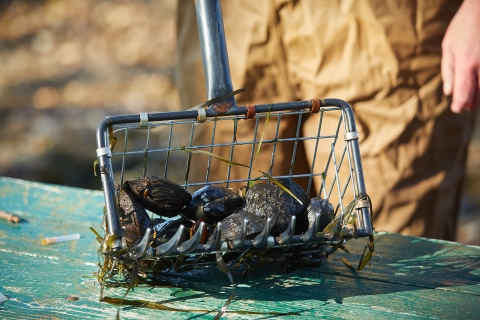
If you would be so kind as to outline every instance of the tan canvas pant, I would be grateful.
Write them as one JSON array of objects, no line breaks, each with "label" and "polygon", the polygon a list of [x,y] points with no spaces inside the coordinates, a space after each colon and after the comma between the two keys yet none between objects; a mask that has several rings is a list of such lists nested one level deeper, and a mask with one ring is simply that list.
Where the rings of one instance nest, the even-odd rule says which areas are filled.
[{"label": "tan canvas pant", "polygon": [[[445,0],[425,1],[373,0],[303,0],[291,1],[244,0],[240,1],[221,1],[233,85],[235,89],[246,87],[247,91],[237,96],[237,105],[283,102],[316,98],[338,98],[346,101],[353,107],[360,136],[360,146],[367,191],[372,200],[374,211],[374,226],[377,231],[387,231],[411,235],[454,240],[462,180],[464,175],[467,148],[473,129],[473,114],[456,115],[449,110],[450,100],[442,94],[442,85],[440,73],[441,41],[448,24],[461,3]],[[179,87],[183,109],[207,100],[195,16],[194,1],[184,0],[179,2],[178,15]],[[281,130],[287,136],[294,126],[283,121]],[[316,125],[306,121],[303,131],[316,130]],[[222,140],[222,128],[217,128],[216,144]],[[297,158],[305,158],[301,153],[312,151],[307,144]]]}]

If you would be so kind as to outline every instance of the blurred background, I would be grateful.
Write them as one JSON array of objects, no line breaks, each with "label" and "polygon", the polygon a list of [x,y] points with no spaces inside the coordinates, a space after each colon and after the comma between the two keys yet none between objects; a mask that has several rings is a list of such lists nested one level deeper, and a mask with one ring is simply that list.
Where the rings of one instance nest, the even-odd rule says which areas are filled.
[{"label": "blurred background", "polygon": [[[176,1],[166,0],[84,0],[78,1],[50,0],[23,1],[19,0],[0,0],[0,175],[29,180],[101,190],[100,178],[93,175],[93,162],[96,156],[95,130],[99,122],[107,115],[176,110],[180,108],[178,91],[175,86],[175,13]],[[458,242],[480,245],[480,140],[480,125],[478,125],[470,147],[458,237]]]}]

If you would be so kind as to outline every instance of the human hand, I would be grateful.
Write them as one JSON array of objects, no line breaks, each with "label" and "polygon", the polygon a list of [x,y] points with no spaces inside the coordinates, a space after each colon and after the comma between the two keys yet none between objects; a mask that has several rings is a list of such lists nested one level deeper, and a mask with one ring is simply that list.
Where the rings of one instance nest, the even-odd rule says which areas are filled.
[{"label": "human hand", "polygon": [[442,49],[441,72],[444,84],[443,89],[445,95],[452,95],[452,99],[451,110],[456,113],[460,113],[469,110],[480,108],[480,0],[465,0],[452,20],[447,30],[444,38],[442,42]]}]

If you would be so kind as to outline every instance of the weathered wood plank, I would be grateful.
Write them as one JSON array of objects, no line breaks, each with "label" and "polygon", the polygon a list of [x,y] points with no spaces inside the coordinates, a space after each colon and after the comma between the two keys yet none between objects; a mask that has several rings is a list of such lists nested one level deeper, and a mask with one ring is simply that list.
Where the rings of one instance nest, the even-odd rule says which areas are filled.
[{"label": "weathered wood plank", "polygon": [[[240,270],[234,270],[235,297],[223,318],[245,319],[266,317],[299,318],[293,314],[280,316],[271,313],[295,313],[307,318],[372,318],[387,319],[400,317],[405,319],[428,318],[474,318],[478,316],[478,304],[480,293],[480,247],[466,246],[451,242],[384,234],[378,234],[375,240],[376,250],[379,255],[374,257],[370,266],[359,272],[353,270],[341,262],[342,255],[356,265],[366,243],[365,239],[350,241],[347,245],[352,255],[341,252],[334,253],[322,267],[300,269],[288,274],[279,274],[277,265],[256,269],[245,278],[241,279]],[[96,269],[98,245],[89,227],[99,228],[102,218],[103,192],[43,184],[0,177],[0,209],[17,214],[28,221],[19,225],[0,220],[0,291],[10,299],[0,307],[0,318],[30,319],[35,318],[76,318],[95,319],[116,318],[117,305],[98,302],[100,291],[99,283],[92,276]],[[136,319],[158,318],[181,319],[194,317],[212,319],[227,300],[232,289],[226,276],[213,268],[175,281],[176,287],[138,287],[127,295],[127,300],[144,300],[172,308],[205,311],[187,312],[158,310],[128,305],[120,306],[120,317]],[[81,240],[46,246],[41,246],[40,239],[45,236],[78,233],[82,235]],[[121,298],[126,288],[107,288],[105,296]],[[68,300],[68,296],[79,297],[77,301]]]},{"label": "weathered wood plank", "polygon": [[[288,313],[295,312],[305,317],[346,318],[365,316],[379,318],[386,318],[401,314],[406,318],[419,316],[424,317],[454,318],[463,317],[471,318],[476,316],[478,296],[451,291],[417,288],[407,285],[391,284],[365,279],[359,279],[337,275],[319,274],[315,279],[306,270],[298,270],[288,275],[266,275],[267,270],[261,270],[247,279],[238,279],[235,298],[230,306],[228,316],[234,318],[256,318],[263,315],[236,314],[232,311],[266,313],[262,316],[268,316],[270,312]],[[0,310],[3,316],[20,314],[27,318],[56,315],[64,317],[103,318],[114,317],[116,312],[115,306],[98,302],[100,290],[97,281],[89,277],[97,269],[90,264],[68,261],[52,261],[46,258],[32,260],[25,256],[1,253],[1,264],[8,270],[15,270],[9,276],[2,273],[0,290],[11,298]],[[127,296],[128,300],[145,300],[159,303],[173,308],[186,309],[204,309],[212,311],[204,317],[210,318],[219,310],[228,297],[231,291],[226,278],[222,287],[221,278],[213,283],[200,276],[197,280],[191,279],[183,280],[179,287],[165,288],[137,288]],[[163,315],[169,318],[199,316],[203,314],[199,312],[186,313],[171,311],[163,311],[127,306],[121,308],[121,316],[128,318],[139,318],[150,315]],[[106,295],[120,297],[125,293],[125,288],[107,289]],[[78,301],[67,301],[68,296],[79,297]]]},{"label": "weathered wood plank", "polygon": [[[367,267],[359,273],[341,264],[333,265],[327,264],[325,268],[321,268],[319,272],[344,274],[348,272],[354,277],[369,279],[373,279],[390,283],[406,284],[423,288],[456,287],[465,286],[478,284],[480,279],[480,246],[468,246],[453,242],[396,235],[380,234],[375,237],[375,246],[377,255],[372,258],[371,267]],[[365,241],[359,240],[349,242],[346,246],[353,255],[339,252],[334,255],[346,257],[354,265],[359,261]],[[480,295],[480,290],[475,292]],[[472,288],[466,291],[471,292]]]},{"label": "weathered wood plank", "polygon": [[[93,261],[97,259],[96,251],[97,245],[94,234],[88,228],[93,227],[98,230],[102,221],[103,196],[102,192],[75,188],[43,184],[15,179],[0,177],[0,209],[13,213],[26,221],[16,225],[0,219],[0,248],[7,248],[11,251],[71,259],[78,256],[89,261]],[[42,246],[41,241],[42,237],[65,235],[75,233],[81,233],[81,240],[46,246]]]}]

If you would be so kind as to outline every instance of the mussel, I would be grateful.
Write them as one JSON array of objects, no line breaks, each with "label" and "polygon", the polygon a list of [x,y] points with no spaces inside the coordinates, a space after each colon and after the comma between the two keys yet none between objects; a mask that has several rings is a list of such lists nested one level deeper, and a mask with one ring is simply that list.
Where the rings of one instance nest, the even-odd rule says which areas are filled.
[{"label": "mussel", "polygon": [[191,194],[178,184],[172,181],[160,177],[152,176],[137,178],[138,179],[129,180],[124,183],[124,187],[132,191],[135,196],[146,209],[158,215],[169,217],[173,217],[177,215],[182,208],[189,204],[192,198]]},{"label": "mussel", "polygon": [[215,223],[221,221],[234,212],[237,208],[241,207],[243,200],[238,191],[236,190],[230,189],[223,187],[210,185],[202,188],[193,193],[191,203],[181,212],[186,216],[191,219],[197,220],[201,219],[207,223]]},{"label": "mussel", "polygon": [[290,223],[292,216],[296,216],[297,220],[298,230],[303,231],[307,229],[306,223],[307,221],[305,209],[308,201],[308,196],[302,188],[291,179],[279,179],[278,181],[287,189],[299,199],[303,203],[300,203],[284,190],[275,184],[258,184],[253,186],[246,192],[245,199],[245,206],[241,209],[246,212],[247,216],[253,215],[264,219],[271,218],[272,224],[271,235],[278,236],[281,232],[285,231]]},{"label": "mussel", "polygon": [[150,225],[150,219],[143,207],[135,198],[131,192],[127,189],[122,187],[118,187],[117,192],[118,196],[117,201],[120,220],[121,225],[124,230],[127,243],[128,246],[132,245],[135,241],[143,236],[146,230]]},{"label": "mussel", "polygon": [[[188,230],[193,226],[193,222],[187,219],[180,218],[176,219],[163,219],[155,219],[151,221],[151,227],[153,234],[153,238],[152,247],[156,247],[166,242],[172,238],[175,234],[180,226],[183,225]],[[189,232],[185,231],[182,235],[180,242],[181,243],[189,239]]]},{"label": "mussel", "polygon": [[240,210],[224,219],[221,226],[221,239],[225,241],[226,240],[231,240],[238,235],[241,229],[244,219],[248,220],[246,232],[246,239],[253,239],[253,237],[261,233],[264,227],[266,220],[261,217],[256,216],[248,213],[244,211]]},{"label": "mussel", "polygon": [[332,221],[335,215],[333,204],[329,203],[328,199],[323,199],[320,197],[315,197],[310,200],[307,209],[308,220],[308,224],[309,228],[314,224],[316,214],[319,213],[320,215],[319,231],[323,231],[328,224]]},{"label": "mussel", "polygon": [[250,238],[260,233],[264,228],[267,218],[272,218],[272,227],[270,233],[273,236],[277,236],[288,228],[292,216],[296,216],[297,220],[297,229],[299,233],[308,230],[308,220],[305,208],[307,205],[308,197],[303,189],[291,179],[278,179],[279,182],[303,203],[300,203],[284,190],[275,184],[257,184],[250,188],[246,193],[244,206],[237,212],[229,216],[222,221],[222,238],[226,239],[230,239],[236,236],[240,230],[242,222],[246,218],[249,222],[247,225],[247,238]]}]

